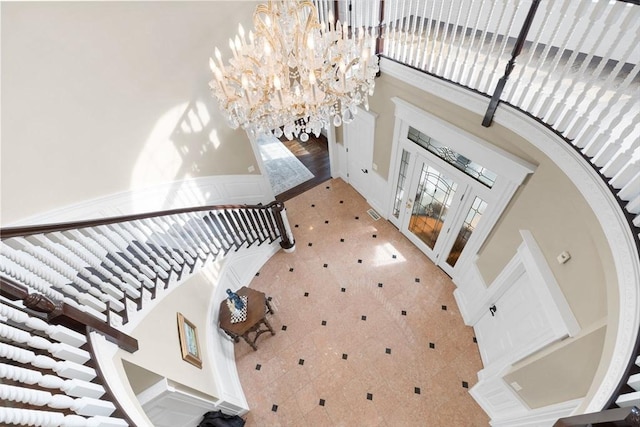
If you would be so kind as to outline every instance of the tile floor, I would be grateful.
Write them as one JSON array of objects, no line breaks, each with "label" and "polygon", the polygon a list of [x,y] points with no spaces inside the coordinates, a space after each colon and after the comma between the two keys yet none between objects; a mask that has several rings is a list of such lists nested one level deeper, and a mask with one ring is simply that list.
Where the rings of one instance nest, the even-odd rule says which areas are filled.
[{"label": "tile floor", "polygon": [[281,251],[266,263],[250,285],[271,296],[275,314],[269,317],[277,335],[264,334],[258,340],[256,353],[244,341],[235,345],[235,354],[239,375],[251,410],[246,419],[249,426],[488,426],[488,418],[467,392],[477,381],[477,373],[482,367],[472,328],[464,325],[452,294],[454,287],[450,279],[388,222],[383,219],[374,221],[366,212],[370,207],[362,197],[340,179],[326,182],[288,201],[286,207],[297,245],[295,252],[288,254]]}]

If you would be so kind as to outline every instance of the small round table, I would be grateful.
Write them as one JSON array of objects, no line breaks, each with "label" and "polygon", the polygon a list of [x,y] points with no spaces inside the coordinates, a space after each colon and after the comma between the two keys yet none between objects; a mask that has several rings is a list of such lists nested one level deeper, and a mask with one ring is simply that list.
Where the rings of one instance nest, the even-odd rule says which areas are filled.
[{"label": "small round table", "polygon": [[[247,296],[247,315],[246,320],[235,323],[231,323],[231,313],[228,307],[225,299],[220,303],[219,318],[219,327],[237,343],[240,337],[256,351],[257,347],[255,343],[260,335],[266,332],[270,332],[272,336],[276,334],[266,318],[267,313],[273,314],[273,310],[268,300],[263,292],[258,291],[245,287],[241,287],[237,292],[238,296]],[[252,340],[248,334],[256,333]],[[262,329],[263,324],[267,329]]]}]

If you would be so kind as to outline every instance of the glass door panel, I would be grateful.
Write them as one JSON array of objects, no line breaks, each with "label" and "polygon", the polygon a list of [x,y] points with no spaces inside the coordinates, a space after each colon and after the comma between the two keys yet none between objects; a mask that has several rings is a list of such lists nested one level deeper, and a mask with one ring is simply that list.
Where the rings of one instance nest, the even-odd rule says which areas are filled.
[{"label": "glass door panel", "polygon": [[482,199],[480,197],[476,196],[468,212],[450,251],[446,261],[449,266],[454,267],[468,241],[483,215],[487,207],[487,203]]},{"label": "glass door panel", "polygon": [[405,191],[405,186],[407,183],[407,176],[410,157],[410,153],[403,149],[399,167],[399,171],[398,175],[393,207],[392,214],[394,218],[399,219],[400,217],[403,202]]},{"label": "glass door panel", "polygon": [[436,242],[439,237],[448,213],[454,199],[458,184],[444,175],[432,166],[423,163],[409,223],[408,229],[412,233],[431,249],[435,249]]}]

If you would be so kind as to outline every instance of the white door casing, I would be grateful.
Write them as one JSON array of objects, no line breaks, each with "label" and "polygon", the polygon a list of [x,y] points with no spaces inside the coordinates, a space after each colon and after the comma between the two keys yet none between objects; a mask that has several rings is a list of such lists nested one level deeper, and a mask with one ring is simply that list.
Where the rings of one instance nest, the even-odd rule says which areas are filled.
[{"label": "white door casing", "polygon": [[[474,136],[398,98],[391,98],[396,105],[396,118],[389,176],[391,184],[388,199],[389,220],[400,229],[406,228],[408,207],[413,204],[415,192],[406,190],[410,187],[411,174],[418,169],[419,157],[425,158],[439,169],[465,186],[470,187],[473,191],[466,191],[465,198],[456,211],[452,212],[451,227],[446,229],[451,233],[450,238],[440,245],[439,251],[424,251],[437,265],[454,278],[466,269],[495,224],[509,201],[526,176],[535,170],[534,166],[493,145]],[[410,126],[415,129],[450,148],[454,151],[498,174],[495,182],[490,189],[410,140],[408,136]],[[466,214],[476,195],[488,204],[478,225],[473,232],[462,253],[453,267],[446,263],[448,252],[451,248]],[[397,203],[396,192],[400,175],[402,171],[406,177],[401,202]],[[402,159],[403,153],[409,153],[408,167],[403,172]],[[394,207],[396,214],[400,210],[400,215],[394,216]]]},{"label": "white door casing", "polygon": [[371,177],[373,162],[373,151],[375,132],[375,122],[377,114],[358,108],[358,112],[351,123],[344,125],[344,140],[347,162],[347,182],[351,185],[362,195],[367,199],[371,198]]}]

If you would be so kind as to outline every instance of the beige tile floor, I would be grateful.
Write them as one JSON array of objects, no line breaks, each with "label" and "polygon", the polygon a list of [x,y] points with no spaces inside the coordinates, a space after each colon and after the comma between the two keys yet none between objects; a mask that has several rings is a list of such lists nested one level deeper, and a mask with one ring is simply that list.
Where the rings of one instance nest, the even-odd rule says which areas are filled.
[{"label": "beige tile floor", "polygon": [[235,354],[239,375],[251,410],[246,419],[249,426],[488,426],[488,418],[467,391],[477,382],[477,373],[482,367],[472,328],[464,325],[452,294],[455,288],[448,276],[435,266],[393,226],[383,219],[375,221],[365,212],[370,208],[364,199],[340,179],[326,182],[285,203],[297,244],[295,252],[288,254],[281,251],[266,263],[249,286],[271,295],[276,314],[269,317],[277,335],[264,334],[258,340],[256,353],[244,342],[236,343]]}]

